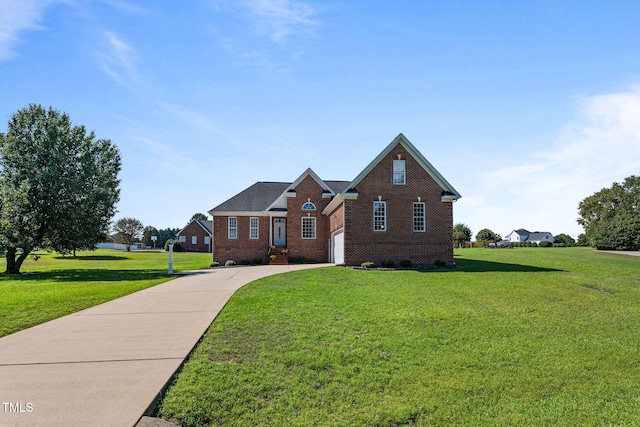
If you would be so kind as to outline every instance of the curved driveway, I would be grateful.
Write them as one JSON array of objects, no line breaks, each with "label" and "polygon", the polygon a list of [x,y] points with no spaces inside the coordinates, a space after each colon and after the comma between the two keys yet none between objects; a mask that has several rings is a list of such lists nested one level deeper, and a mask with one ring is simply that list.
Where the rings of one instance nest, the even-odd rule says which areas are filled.
[{"label": "curved driveway", "polygon": [[330,264],[311,264],[305,265],[237,267],[198,271],[165,283],[31,328],[0,339],[0,426],[134,426],[146,411],[234,292],[245,284],[260,278],[284,272],[326,266]]}]

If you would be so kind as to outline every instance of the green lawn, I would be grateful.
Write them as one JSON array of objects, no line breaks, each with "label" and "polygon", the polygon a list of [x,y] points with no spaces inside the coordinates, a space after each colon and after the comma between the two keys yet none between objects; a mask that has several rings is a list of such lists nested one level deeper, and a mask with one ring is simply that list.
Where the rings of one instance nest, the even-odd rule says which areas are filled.
[{"label": "green lawn", "polygon": [[159,416],[185,425],[256,426],[419,426],[461,425],[514,426],[640,425],[640,258],[599,253],[586,248],[520,248],[511,250],[466,249],[456,252],[457,269],[424,272],[404,271],[358,271],[337,267],[296,272],[267,278],[245,286],[235,294],[207,332],[159,406]]},{"label": "green lawn", "polygon": [[[0,337],[137,291],[170,280],[171,276],[166,276],[168,264],[168,254],[161,252],[129,252],[110,250],[78,252],[77,257],[63,257],[55,253],[40,252],[38,261],[29,258],[22,267],[23,274],[18,276],[10,275],[0,275]],[[212,255],[199,253],[174,253],[174,271],[196,269],[210,265]],[[0,267],[4,272],[5,264],[3,257]]]}]

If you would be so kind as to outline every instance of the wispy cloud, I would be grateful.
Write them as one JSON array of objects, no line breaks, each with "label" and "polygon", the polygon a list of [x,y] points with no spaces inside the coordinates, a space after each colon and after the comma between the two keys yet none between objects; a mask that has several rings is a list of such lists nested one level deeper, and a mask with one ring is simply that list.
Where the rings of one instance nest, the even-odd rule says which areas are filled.
[{"label": "wispy cloud", "polygon": [[146,14],[146,9],[132,2],[121,0],[102,0],[102,4],[103,3],[115,9],[125,13],[133,15],[137,15]]},{"label": "wispy cloud", "polygon": [[582,232],[576,222],[578,202],[599,190],[634,174],[640,175],[640,87],[634,87],[625,92],[583,97],[577,100],[577,118],[560,132],[552,149],[534,152],[513,160],[512,164],[478,176],[477,192],[465,200],[465,196],[455,208],[461,220],[475,223],[476,231],[486,226],[501,234],[520,227],[542,229],[556,234],[562,232],[576,234]]},{"label": "wispy cloud", "polygon": [[137,60],[137,54],[134,48],[127,44],[123,39],[113,32],[107,31],[103,33],[103,47],[97,56],[103,70],[117,82],[128,87],[130,80],[137,80],[137,72],[135,64]]},{"label": "wispy cloud", "polygon": [[15,55],[14,46],[20,41],[20,37],[25,31],[42,29],[39,23],[45,10],[55,0],[3,0],[0,4],[0,61],[9,59]]},{"label": "wispy cloud", "polygon": [[316,9],[304,2],[288,0],[245,0],[243,4],[253,16],[254,21],[259,31],[267,35],[275,41],[280,41],[290,35],[297,33],[311,33],[318,23],[314,18],[317,13]]}]

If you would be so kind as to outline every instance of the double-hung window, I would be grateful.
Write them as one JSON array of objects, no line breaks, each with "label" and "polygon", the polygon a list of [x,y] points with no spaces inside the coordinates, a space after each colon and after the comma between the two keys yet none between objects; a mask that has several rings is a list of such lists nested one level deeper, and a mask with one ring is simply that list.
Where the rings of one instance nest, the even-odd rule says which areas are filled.
[{"label": "double-hung window", "polygon": [[426,221],[425,202],[413,202],[413,232],[426,232]]},{"label": "double-hung window", "polygon": [[197,236],[192,236],[192,241],[190,242],[194,245],[197,245]]},{"label": "double-hung window", "polygon": [[254,240],[259,238],[259,218],[257,217],[251,217],[250,220],[250,239],[254,239]]},{"label": "double-hung window", "polygon": [[374,231],[386,231],[386,202],[382,201],[374,201],[373,206],[373,227]]},{"label": "double-hung window", "polygon": [[228,238],[231,239],[237,239],[237,231],[238,233],[237,224],[237,217],[229,217],[228,220]]},{"label": "double-hung window", "polygon": [[393,185],[406,185],[406,169],[405,160],[393,160]]},{"label": "double-hung window", "polygon": [[316,239],[316,217],[302,217],[302,239]]}]

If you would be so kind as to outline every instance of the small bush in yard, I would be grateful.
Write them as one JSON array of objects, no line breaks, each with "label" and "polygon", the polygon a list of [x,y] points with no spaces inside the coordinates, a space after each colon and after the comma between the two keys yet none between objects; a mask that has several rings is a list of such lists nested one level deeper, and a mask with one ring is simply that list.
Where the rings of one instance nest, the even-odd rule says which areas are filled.
[{"label": "small bush in yard", "polygon": [[236,262],[233,260],[229,260],[225,262],[225,266],[232,266],[236,265]]},{"label": "small bush in yard", "polygon": [[543,241],[537,246],[542,247],[553,247],[553,243],[552,243],[548,241]]},{"label": "small bush in yard", "polygon": [[210,265],[210,267],[216,267],[220,266],[220,263],[216,261],[213,261]]},{"label": "small bush in yard", "polygon": [[395,262],[392,260],[386,260],[381,262],[382,266],[386,268],[394,268],[395,266]]},{"label": "small bush in yard", "polygon": [[441,260],[436,260],[435,263],[436,266],[439,267],[444,267],[448,264],[445,261]]},{"label": "small bush in yard", "polygon": [[360,266],[366,269],[367,268],[373,268],[375,267],[375,263],[368,261],[370,262],[363,262]]},{"label": "small bush in yard", "polygon": [[412,262],[409,260],[401,260],[399,264],[400,266],[401,267],[406,268],[410,268],[412,266]]},{"label": "small bush in yard", "polygon": [[263,259],[258,257],[257,257],[252,260],[252,264],[259,265],[263,263]]},{"label": "small bush in yard", "polygon": [[250,260],[246,259],[242,259],[244,260],[240,260],[238,264],[241,265],[249,265],[251,264]]}]

